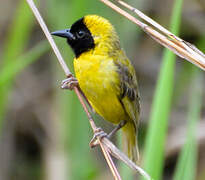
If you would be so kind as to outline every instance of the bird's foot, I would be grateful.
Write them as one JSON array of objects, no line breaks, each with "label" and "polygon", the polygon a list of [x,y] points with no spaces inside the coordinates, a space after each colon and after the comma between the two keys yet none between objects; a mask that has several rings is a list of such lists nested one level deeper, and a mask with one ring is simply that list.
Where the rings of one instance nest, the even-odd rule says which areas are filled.
[{"label": "bird's foot", "polygon": [[108,137],[107,133],[106,133],[101,129],[103,128],[97,128],[94,133],[93,137],[90,142],[90,147],[93,148],[99,143],[97,142],[98,138],[101,139],[105,137]]},{"label": "bird's foot", "polygon": [[65,79],[61,82],[61,87],[62,89],[66,89],[73,90],[74,87],[78,86],[78,82],[76,78],[71,75],[71,76]]},{"label": "bird's foot", "polygon": [[109,134],[105,133],[102,129],[103,128],[97,128],[95,132],[94,133],[93,137],[90,142],[90,146],[91,148],[95,147],[98,143],[97,141],[97,137],[101,138],[100,139],[105,137],[109,139],[120,129],[125,126],[125,124],[128,122],[124,120],[122,120]]}]

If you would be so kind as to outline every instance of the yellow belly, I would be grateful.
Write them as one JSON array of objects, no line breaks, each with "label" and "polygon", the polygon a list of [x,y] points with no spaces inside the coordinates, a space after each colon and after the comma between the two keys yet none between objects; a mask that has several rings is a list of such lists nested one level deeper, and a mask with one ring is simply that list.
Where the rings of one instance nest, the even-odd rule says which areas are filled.
[{"label": "yellow belly", "polygon": [[118,98],[120,94],[119,84],[120,82],[119,77],[117,72],[117,68],[111,59],[108,59],[102,56],[92,56],[81,56],[77,59],[74,60],[74,66],[77,79],[82,90],[97,113],[102,116],[105,120],[109,121],[115,124],[119,123],[122,120],[126,120],[126,114],[121,103]]}]

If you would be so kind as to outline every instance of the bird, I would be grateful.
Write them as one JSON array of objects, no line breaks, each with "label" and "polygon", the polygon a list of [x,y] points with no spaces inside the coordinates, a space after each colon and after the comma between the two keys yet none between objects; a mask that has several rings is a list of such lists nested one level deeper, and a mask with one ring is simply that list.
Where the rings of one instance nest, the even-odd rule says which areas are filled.
[{"label": "bird", "polygon": [[[132,64],[121,47],[119,38],[113,25],[106,19],[97,15],[86,15],[72,24],[70,29],[59,30],[51,33],[53,35],[66,38],[68,44],[73,50],[75,57],[73,61],[75,73],[77,80],[71,78],[67,80],[63,81],[64,87],[68,84],[73,85],[79,84],[80,88],[87,98],[96,113],[100,115],[104,120],[108,121],[116,126],[113,133],[119,129],[122,129],[123,139],[123,146],[128,156],[133,162],[137,163],[139,158],[139,154],[137,142],[137,135],[140,111],[140,102],[137,79],[135,70]],[[68,82],[72,80],[72,83]]]}]

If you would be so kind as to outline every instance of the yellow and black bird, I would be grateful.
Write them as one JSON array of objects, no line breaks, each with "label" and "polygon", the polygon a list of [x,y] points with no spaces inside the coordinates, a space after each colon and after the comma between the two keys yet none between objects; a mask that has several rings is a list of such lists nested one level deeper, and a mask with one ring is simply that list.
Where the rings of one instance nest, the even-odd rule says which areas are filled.
[{"label": "yellow and black bird", "polygon": [[80,87],[86,96],[88,100],[96,112],[106,120],[117,125],[118,129],[122,127],[124,138],[123,142],[127,150],[128,155],[135,163],[138,158],[137,135],[137,129],[140,110],[139,98],[137,81],[135,71],[131,63],[121,48],[118,36],[114,28],[108,20],[96,15],[87,15],[77,21],[68,29],[58,31],[51,33],[54,35],[66,38],[68,43],[75,53],[74,64],[75,73]]}]

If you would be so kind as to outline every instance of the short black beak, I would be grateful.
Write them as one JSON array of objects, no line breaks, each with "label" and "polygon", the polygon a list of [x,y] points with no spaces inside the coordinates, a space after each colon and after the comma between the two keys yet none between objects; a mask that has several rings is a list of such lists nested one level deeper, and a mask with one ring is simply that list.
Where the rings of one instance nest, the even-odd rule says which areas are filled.
[{"label": "short black beak", "polygon": [[66,30],[62,30],[56,31],[51,33],[51,35],[60,36],[58,37],[68,38],[70,40],[75,40],[75,36],[70,32],[70,29],[64,29]]}]

